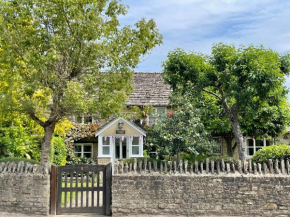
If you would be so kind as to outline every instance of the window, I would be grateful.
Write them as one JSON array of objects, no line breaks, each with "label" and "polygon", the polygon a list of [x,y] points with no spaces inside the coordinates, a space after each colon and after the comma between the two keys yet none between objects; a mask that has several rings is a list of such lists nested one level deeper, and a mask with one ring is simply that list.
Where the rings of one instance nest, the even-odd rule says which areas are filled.
[{"label": "window", "polygon": [[132,144],[132,155],[140,155],[140,141],[139,137],[133,137]]},{"label": "window", "polygon": [[214,141],[213,152],[215,154],[221,154],[222,152],[222,138],[220,137],[214,137],[212,140],[213,143]]},{"label": "window", "polygon": [[102,139],[102,155],[110,155],[110,140],[111,138],[107,136],[103,136]]},{"label": "window", "polygon": [[75,143],[74,146],[74,153],[76,157],[81,157],[92,158],[93,156],[93,149],[92,144],[81,144]]},{"label": "window", "polygon": [[247,154],[248,156],[252,156],[259,150],[266,146],[269,146],[273,144],[273,141],[265,139],[258,139],[256,140],[252,138],[248,138],[250,139],[247,139],[246,143],[247,149]]},{"label": "window", "polygon": [[157,121],[161,119],[166,116],[166,111],[168,110],[164,107],[160,107],[158,108],[153,108],[153,111],[151,112],[149,117],[148,118],[149,125],[151,125],[155,123]]}]

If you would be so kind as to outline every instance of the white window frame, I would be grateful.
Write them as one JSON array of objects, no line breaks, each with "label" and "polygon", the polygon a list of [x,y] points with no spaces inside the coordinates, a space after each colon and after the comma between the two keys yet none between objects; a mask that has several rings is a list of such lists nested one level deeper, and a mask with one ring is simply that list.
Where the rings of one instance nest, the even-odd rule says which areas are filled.
[{"label": "white window frame", "polygon": [[[74,143],[74,146],[81,146],[81,152],[76,152],[74,149],[74,155],[77,153],[81,153],[81,157],[84,157],[84,153],[89,153],[91,154],[91,158],[93,158],[93,144],[91,143]],[[91,152],[84,152],[84,146],[91,146]]]},{"label": "white window frame", "polygon": [[[267,140],[270,141],[272,140],[268,139],[264,138],[262,139],[258,139],[259,141],[263,140],[263,146],[257,146],[256,143],[257,140],[252,137],[247,137],[246,140],[246,145],[245,143],[246,149],[246,155],[249,159],[250,158],[257,152],[257,148],[261,148],[266,147],[266,142]],[[252,139],[253,141],[253,146],[251,147],[248,146],[248,140],[249,140]],[[250,148],[253,148],[253,155],[249,155],[248,153],[248,149]],[[274,142],[272,141],[272,144],[269,145],[274,145]]]},{"label": "white window frame", "polygon": [[[143,157],[143,135],[134,135],[133,137],[137,137],[139,142],[139,154],[137,155],[133,154],[132,151],[133,147],[137,147],[137,145],[133,145],[131,137],[129,135],[129,153],[130,157]],[[141,136],[141,140],[140,141],[140,136]]]},{"label": "white window frame", "polygon": [[150,123],[150,117],[156,119],[156,118],[159,119],[160,117],[159,118],[157,110],[160,109],[165,109],[164,115],[166,118],[167,114],[167,107],[154,107],[152,111],[147,117],[147,123],[148,123],[147,125],[153,124],[154,123]]},{"label": "white window frame", "polygon": [[[99,135],[98,140],[98,157],[111,157],[112,151],[112,136],[107,136],[107,138],[108,140],[109,138],[109,145],[103,145],[103,138],[106,137],[106,136],[103,136]],[[103,154],[103,147],[109,147],[109,154]]]}]

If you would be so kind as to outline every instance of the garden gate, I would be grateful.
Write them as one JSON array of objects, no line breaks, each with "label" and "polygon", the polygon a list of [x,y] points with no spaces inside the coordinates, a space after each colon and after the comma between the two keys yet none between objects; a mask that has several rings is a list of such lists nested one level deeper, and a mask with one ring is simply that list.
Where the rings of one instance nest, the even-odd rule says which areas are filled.
[{"label": "garden gate", "polygon": [[[53,215],[56,209],[56,214],[69,213],[98,213],[104,215],[111,215],[111,190],[112,168],[111,163],[107,165],[73,165],[57,167],[52,167],[51,180],[51,212]],[[56,198],[56,202],[52,200]]]}]

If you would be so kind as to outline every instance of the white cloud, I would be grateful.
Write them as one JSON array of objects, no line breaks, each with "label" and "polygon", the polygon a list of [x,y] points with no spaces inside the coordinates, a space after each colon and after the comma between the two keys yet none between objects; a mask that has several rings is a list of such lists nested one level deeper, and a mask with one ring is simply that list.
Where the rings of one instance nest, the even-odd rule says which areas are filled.
[{"label": "white cloud", "polygon": [[[148,18],[153,18],[164,37],[164,44],[160,47],[155,48],[152,52],[138,68],[139,71],[161,71],[161,62],[165,60],[168,51],[180,47],[186,50],[209,53],[213,43],[220,42],[233,43],[237,45],[242,44],[251,44],[258,45],[262,44],[281,53],[290,51],[290,1],[286,0],[189,0],[123,0],[123,3],[130,6],[129,13],[121,20],[123,24],[132,24],[143,17]],[[290,88],[290,78],[287,78],[287,84]]]}]

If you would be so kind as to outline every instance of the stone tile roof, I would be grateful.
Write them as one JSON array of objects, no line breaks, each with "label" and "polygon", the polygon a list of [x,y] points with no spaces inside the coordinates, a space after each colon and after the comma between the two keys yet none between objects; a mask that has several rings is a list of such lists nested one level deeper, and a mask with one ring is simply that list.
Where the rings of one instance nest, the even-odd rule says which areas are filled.
[{"label": "stone tile roof", "polygon": [[168,106],[169,102],[169,98],[171,90],[169,85],[165,84],[163,79],[160,73],[138,72],[135,72],[133,78],[133,91],[130,95],[128,100],[124,103],[128,106],[152,105],[153,106]]}]

